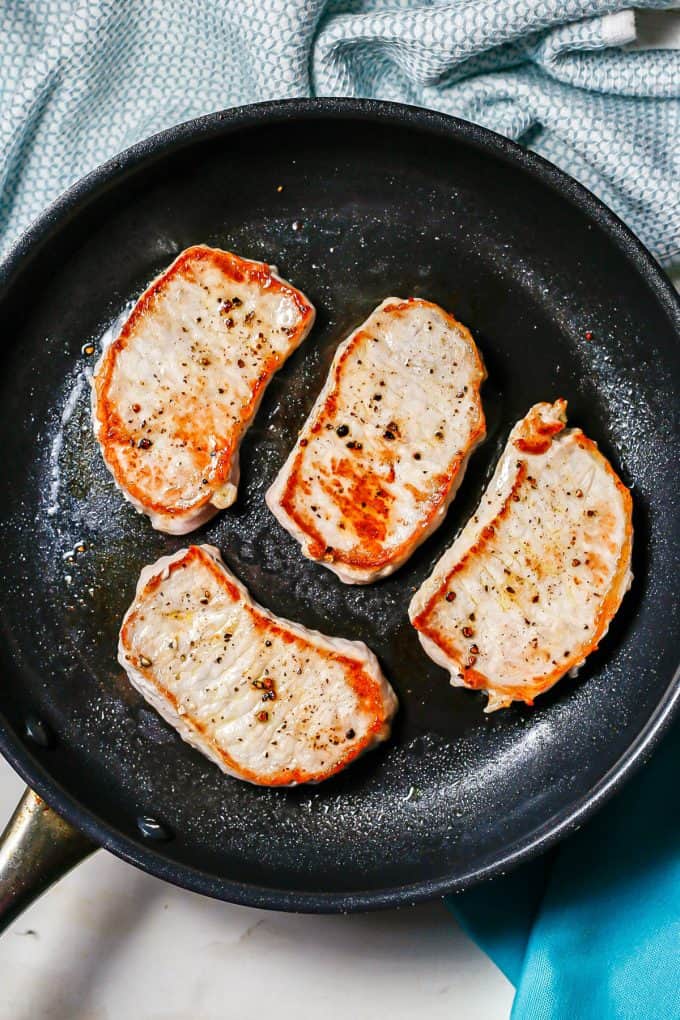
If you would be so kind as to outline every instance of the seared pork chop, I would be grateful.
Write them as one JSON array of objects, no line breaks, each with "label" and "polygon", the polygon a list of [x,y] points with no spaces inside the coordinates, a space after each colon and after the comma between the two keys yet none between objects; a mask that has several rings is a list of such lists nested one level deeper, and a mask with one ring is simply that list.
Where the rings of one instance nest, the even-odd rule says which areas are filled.
[{"label": "seared pork chop", "polygon": [[124,495],[139,511],[148,515],[154,528],[173,534],[186,534],[235,501],[239,476],[238,447],[272,376],[311,330],[315,311],[304,295],[276,276],[269,266],[201,245],[186,249],[143,293],[118,336],[103,353],[94,371],[92,396],[94,429],[107,466]]},{"label": "seared pork chop", "polygon": [[119,660],[133,684],[153,707],[192,745],[228,774],[267,787],[321,782],[388,737],[398,701],[373,654],[363,643],[328,637],[276,616],[254,603],[244,586],[225,568],[217,548],[193,545],[142,570],[134,601],[126,614],[120,633]]},{"label": "seared pork chop", "polygon": [[430,658],[450,671],[452,684],[483,690],[488,696],[487,711],[509,706],[514,699],[530,703],[568,672],[574,673],[602,640],[631,582],[632,502],[630,494],[597,446],[578,429],[566,429],[566,401],[536,404],[514,428],[478,509],[414,597],[408,613]]},{"label": "seared pork chop", "polygon": [[404,563],[418,545],[440,525],[462,479],[471,452],[486,434],[479,390],[486,371],[469,331],[438,306],[420,299],[387,298],[338,348],[327,380],[287,460],[267,494],[266,502],[278,520],[301,544],[304,555],[330,568],[346,583],[365,584],[388,575]]}]

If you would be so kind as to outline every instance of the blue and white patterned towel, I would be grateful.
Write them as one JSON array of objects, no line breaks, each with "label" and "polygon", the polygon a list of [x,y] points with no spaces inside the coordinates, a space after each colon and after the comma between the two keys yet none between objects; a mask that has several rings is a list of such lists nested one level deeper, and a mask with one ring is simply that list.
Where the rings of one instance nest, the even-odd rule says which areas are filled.
[{"label": "blue and white patterned towel", "polygon": [[[432,107],[477,122],[522,141],[581,180],[622,216],[666,265],[680,252],[680,50],[635,48],[636,15],[617,0],[220,0],[0,0],[0,250],[4,249],[55,196],[83,174],[137,140],[180,121],[225,107],[267,99],[311,95],[370,96]],[[638,0],[636,8],[668,8],[662,0]]]}]

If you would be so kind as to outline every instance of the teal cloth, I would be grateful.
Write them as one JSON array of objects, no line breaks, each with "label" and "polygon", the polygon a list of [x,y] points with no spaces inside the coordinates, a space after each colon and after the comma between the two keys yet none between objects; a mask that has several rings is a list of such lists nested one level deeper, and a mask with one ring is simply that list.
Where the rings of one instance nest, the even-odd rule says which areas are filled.
[{"label": "teal cloth", "polygon": [[[612,206],[666,266],[680,257],[680,57],[677,51],[634,49],[637,15],[618,0],[187,0],[0,0],[0,251],[4,251],[39,212],[73,181],[127,146],[156,131],[216,109],[268,99],[313,95],[367,96],[427,106],[483,124],[520,141],[567,170]],[[652,764],[592,822],[557,851],[511,875],[451,901],[458,917],[518,987],[513,1016],[522,1020],[679,1020],[680,874],[678,864],[678,742],[668,739]],[[659,0],[640,0],[635,7],[651,10],[672,6]]]},{"label": "teal cloth", "polygon": [[[369,96],[431,107],[481,124],[523,142],[576,177],[615,210],[666,265],[680,256],[680,69],[678,51],[630,49],[636,37],[636,15],[616,0],[197,0],[0,0],[0,252],[62,189],[133,142],[183,120],[222,108],[266,99],[313,95]],[[637,0],[636,8],[658,9],[670,6],[662,0]]]},{"label": "teal cloth", "polygon": [[496,882],[487,883],[450,899],[450,905],[463,927],[492,958],[517,989],[512,1012],[513,1020],[674,1020],[680,1018],[680,768],[680,726],[674,727],[646,768],[578,833],[544,856]]}]

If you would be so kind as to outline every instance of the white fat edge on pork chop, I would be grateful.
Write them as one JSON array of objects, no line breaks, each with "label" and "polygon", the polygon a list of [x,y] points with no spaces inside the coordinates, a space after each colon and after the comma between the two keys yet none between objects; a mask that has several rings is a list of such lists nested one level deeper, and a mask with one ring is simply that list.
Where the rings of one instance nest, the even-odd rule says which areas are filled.
[{"label": "white fat edge on pork chop", "polygon": [[217,549],[209,546],[193,547],[161,559],[141,572],[134,601],[122,622],[118,657],[131,682],[147,700],[187,741],[229,775],[260,785],[296,785],[301,782],[321,782],[387,738],[398,701],[372,652],[362,642],[331,638],[274,615],[253,601],[246,589],[224,565]]},{"label": "white fat edge on pork chop", "polygon": [[515,426],[477,510],[413,598],[408,613],[427,655],[450,672],[451,684],[483,690],[488,696],[487,712],[510,705],[514,699],[533,703],[534,697],[553,686],[566,673],[574,674],[605,635],[631,581],[632,497],[598,447],[577,428],[566,429],[566,401],[560,400],[536,405]]},{"label": "white fat edge on pork chop", "polygon": [[271,376],[308,334],[314,320],[314,309],[304,296],[265,264],[199,245],[184,251],[150,284],[137,302],[116,338],[103,349],[93,375],[92,412],[95,434],[117,487],[138,511],[148,515],[154,528],[178,535],[189,532],[235,501],[239,476],[239,444],[256,413]]},{"label": "white fat edge on pork chop", "polygon": [[463,478],[470,455],[485,438],[485,422],[478,390],[486,376],[483,360],[468,329],[438,306],[424,300],[389,297],[338,347],[324,385],[291,452],[265,497],[268,506],[281,525],[301,544],[303,555],[328,567],[345,583],[366,584],[391,575],[434,530],[441,524]]}]

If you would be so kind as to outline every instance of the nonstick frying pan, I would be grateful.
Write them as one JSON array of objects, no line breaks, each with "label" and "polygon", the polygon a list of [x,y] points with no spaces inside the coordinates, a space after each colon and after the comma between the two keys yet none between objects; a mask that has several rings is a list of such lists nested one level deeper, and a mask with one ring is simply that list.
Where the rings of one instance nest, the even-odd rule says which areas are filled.
[{"label": "nonstick frying pan", "polygon": [[[0,747],[24,779],[64,820],[33,798],[13,825],[14,848],[47,817],[59,831],[40,829],[52,863],[25,854],[40,878],[16,868],[1,897],[10,913],[27,891],[96,844],[165,879],[212,896],[250,905],[307,911],[345,911],[403,904],[460,889],[537,854],[583,821],[648,754],[678,703],[677,477],[680,451],[677,299],[656,263],[614,215],[574,181],[523,148],[476,126],[424,110],[376,102],[335,99],[273,103],[215,114],[152,137],[85,178],[48,210],[13,250],[1,268],[2,376],[2,474]],[[199,241],[268,261],[310,296],[319,311],[315,330],[272,383],[242,449],[242,483],[236,504],[190,538],[215,544],[255,597],[273,610],[324,632],[364,640],[375,650],[402,700],[392,742],[324,785],[286,790],[259,789],[224,776],[177,737],[129,685],[115,660],[116,633],[141,567],[187,542],[156,533],[117,493],[92,440],[87,377],[102,338],[151,278],[183,248]],[[405,615],[410,596],[471,513],[512,426],[534,401],[567,397],[570,420],[595,439],[633,490],[635,507],[634,583],[606,639],[575,680],[567,678],[536,704],[485,716],[483,695],[450,687],[445,673],[426,658]],[[489,432],[443,525],[392,578],[366,588],[346,587],[329,571],[307,561],[265,508],[263,497],[315,399],[337,344],[385,295],[425,296],[449,309],[472,329],[489,369],[483,395]]]}]

